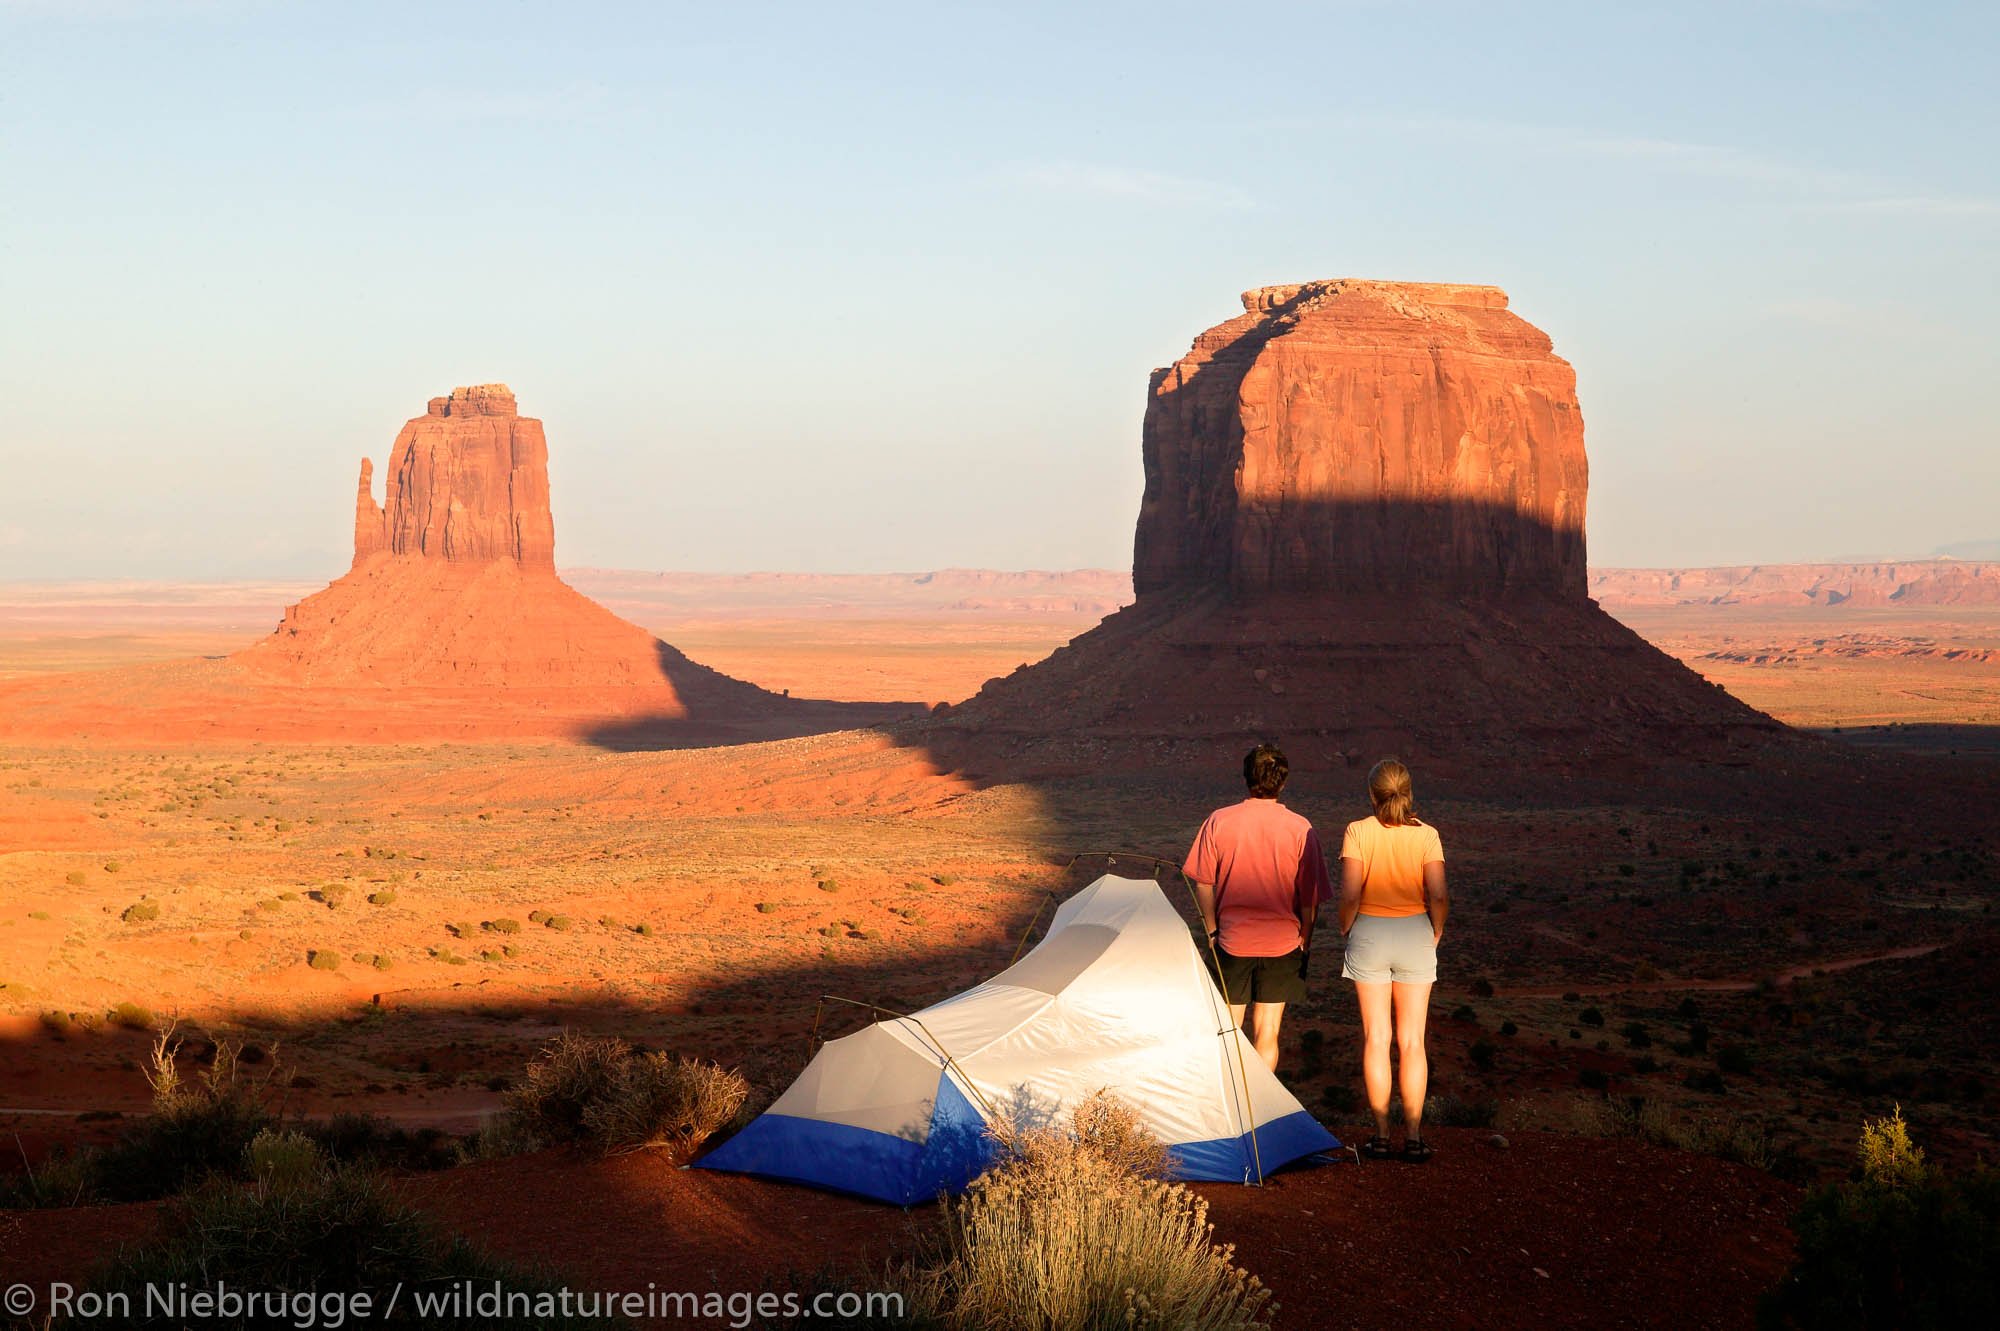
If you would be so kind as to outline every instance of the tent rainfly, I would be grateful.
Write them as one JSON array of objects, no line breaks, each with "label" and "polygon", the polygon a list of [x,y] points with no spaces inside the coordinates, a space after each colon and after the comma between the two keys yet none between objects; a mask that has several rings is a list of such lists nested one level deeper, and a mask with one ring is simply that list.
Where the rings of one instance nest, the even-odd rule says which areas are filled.
[{"label": "tent rainfly", "polygon": [[1028,1124],[1054,1122],[1075,1102],[1103,1088],[1125,1099],[1169,1149],[1178,1179],[1254,1182],[1286,1162],[1339,1145],[1267,1068],[1233,1022],[1185,924],[1154,881],[1105,875],[1060,905],[1042,942],[993,979],[909,1016],[883,1021],[823,1045],[796,1081],[758,1119],[696,1163],[700,1167],[771,1176],[907,1205],[962,1190],[990,1161],[994,1145],[986,1127],[997,1117]]}]

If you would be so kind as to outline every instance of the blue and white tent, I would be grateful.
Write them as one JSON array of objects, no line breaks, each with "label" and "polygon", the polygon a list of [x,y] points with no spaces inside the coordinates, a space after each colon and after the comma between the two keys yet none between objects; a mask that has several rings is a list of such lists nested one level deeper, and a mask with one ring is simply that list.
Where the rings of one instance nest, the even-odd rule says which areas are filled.
[{"label": "blue and white tent", "polygon": [[766,1175],[909,1205],[960,1190],[990,1162],[992,1143],[986,1128],[996,1115],[1052,1122],[1083,1097],[1105,1088],[1129,1102],[1171,1152],[1179,1179],[1255,1182],[1288,1161],[1339,1145],[1263,1064],[1222,1001],[1187,927],[1154,882],[1106,875],[1061,904],[1040,944],[992,980],[909,1016],[883,1021],[823,1046],[797,1080],[759,1118],[697,1163],[699,1167]]}]

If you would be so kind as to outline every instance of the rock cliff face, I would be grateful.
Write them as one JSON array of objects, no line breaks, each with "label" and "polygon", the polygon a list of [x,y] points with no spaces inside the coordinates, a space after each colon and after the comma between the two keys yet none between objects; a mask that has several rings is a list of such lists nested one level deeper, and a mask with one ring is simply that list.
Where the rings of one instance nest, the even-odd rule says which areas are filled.
[{"label": "rock cliff face", "polygon": [[1614,621],[1588,598],[1583,528],[1588,470],[1572,371],[1541,332],[1507,311],[1506,295],[1491,287],[1330,280],[1246,292],[1243,314],[1203,334],[1186,357],[1152,376],[1144,428],[1145,491],[1135,540],[1135,602],[1042,662],[991,682],[971,701],[938,714],[928,740],[940,762],[965,769],[1023,774],[1232,762],[1260,738],[1283,744],[1297,768],[1351,768],[1394,752],[1435,773],[1516,773],[1528,766],[1605,773],[1676,756],[1732,761],[1786,734],[1775,722],[1734,699]]},{"label": "rock cliff face", "polygon": [[408,421],[393,444],[386,473],[386,504],[376,505],[371,493],[372,463],[363,459],[356,520],[355,567],[379,551],[464,563],[510,560],[525,567],[554,569],[554,541],[547,473],[547,450],[541,421],[518,415],[514,394],[503,384],[456,387],[450,395],[431,399],[426,414]]},{"label": "rock cliff face", "polygon": [[1186,357],[1153,374],[1142,439],[1146,486],[1135,541],[1135,588],[1140,596],[1214,586],[1237,595],[1441,589],[1472,596],[1552,595],[1581,601],[1586,596],[1584,525],[1587,467],[1573,372],[1543,333],[1507,310],[1507,295],[1494,287],[1337,280],[1260,288],[1243,294],[1244,313],[1201,334]]}]

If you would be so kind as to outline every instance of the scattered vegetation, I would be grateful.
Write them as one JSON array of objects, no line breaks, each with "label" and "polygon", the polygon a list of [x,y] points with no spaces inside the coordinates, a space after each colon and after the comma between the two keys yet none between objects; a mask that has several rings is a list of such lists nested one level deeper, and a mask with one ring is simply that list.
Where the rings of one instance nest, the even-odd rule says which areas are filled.
[{"label": "scattered vegetation", "polygon": [[[89,1281],[91,1291],[124,1291],[135,1314],[146,1308],[143,1290],[179,1287],[265,1291],[355,1291],[405,1287],[404,1304],[397,1317],[433,1327],[483,1327],[497,1324],[470,1311],[458,1318],[417,1310],[408,1290],[440,1290],[462,1282],[499,1283],[510,1292],[552,1294],[557,1285],[545,1271],[509,1267],[461,1239],[442,1234],[377,1176],[354,1167],[307,1167],[295,1144],[279,1140],[262,1157],[274,1171],[269,1181],[249,1189],[215,1185],[170,1203],[151,1241],[118,1255]],[[504,1323],[545,1327],[615,1325],[559,1316],[550,1297],[550,1315]],[[244,1327],[268,1324],[260,1314],[206,1319],[208,1327]],[[136,1318],[99,1320],[102,1325],[141,1324]]]},{"label": "scattered vegetation", "polygon": [[112,1025],[133,1030],[150,1030],[154,1026],[155,1018],[151,1010],[139,1004],[129,1001],[124,1001],[116,1005],[109,1014],[108,1020]]},{"label": "scattered vegetation", "polygon": [[313,969],[329,971],[338,970],[340,962],[338,954],[329,949],[311,949],[307,955],[307,964]]},{"label": "scattered vegetation", "polygon": [[385,906],[393,904],[397,899],[397,894],[395,890],[386,888],[370,893],[367,899],[370,904],[378,906]]},{"label": "scattered vegetation", "polygon": [[1983,1164],[1955,1177],[1926,1162],[1921,1149],[1912,1144],[1899,1106],[1890,1117],[1863,1123],[1854,1178],[1811,1191],[1793,1220],[1797,1243],[1794,1265],[1759,1307],[1759,1325],[1769,1331],[1803,1329],[1950,1328],[1993,1324],[2000,1319],[2000,1171]]},{"label": "scattered vegetation", "polygon": [[159,919],[161,908],[158,902],[150,898],[144,898],[126,908],[121,915],[121,920],[127,923],[142,923]]}]

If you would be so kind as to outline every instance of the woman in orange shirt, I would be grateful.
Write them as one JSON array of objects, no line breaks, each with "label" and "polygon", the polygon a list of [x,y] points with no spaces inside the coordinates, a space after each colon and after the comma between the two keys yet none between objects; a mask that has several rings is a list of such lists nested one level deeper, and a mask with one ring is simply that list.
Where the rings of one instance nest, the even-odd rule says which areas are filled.
[{"label": "woman in orange shirt", "polygon": [[1441,939],[1449,909],[1441,842],[1436,830],[1415,817],[1410,772],[1401,762],[1387,757],[1368,774],[1374,814],[1347,826],[1341,854],[1340,926],[1347,942],[1342,976],[1355,982],[1364,1034],[1363,1067],[1366,1092],[1377,1130],[1360,1149],[1370,1159],[1388,1159],[1398,1153],[1388,1138],[1391,1082],[1390,1045],[1392,1034],[1399,1052],[1405,1138],[1400,1154],[1407,1163],[1424,1164],[1434,1153],[1419,1135],[1429,1076],[1424,1036],[1430,992],[1436,977],[1436,946]]}]

